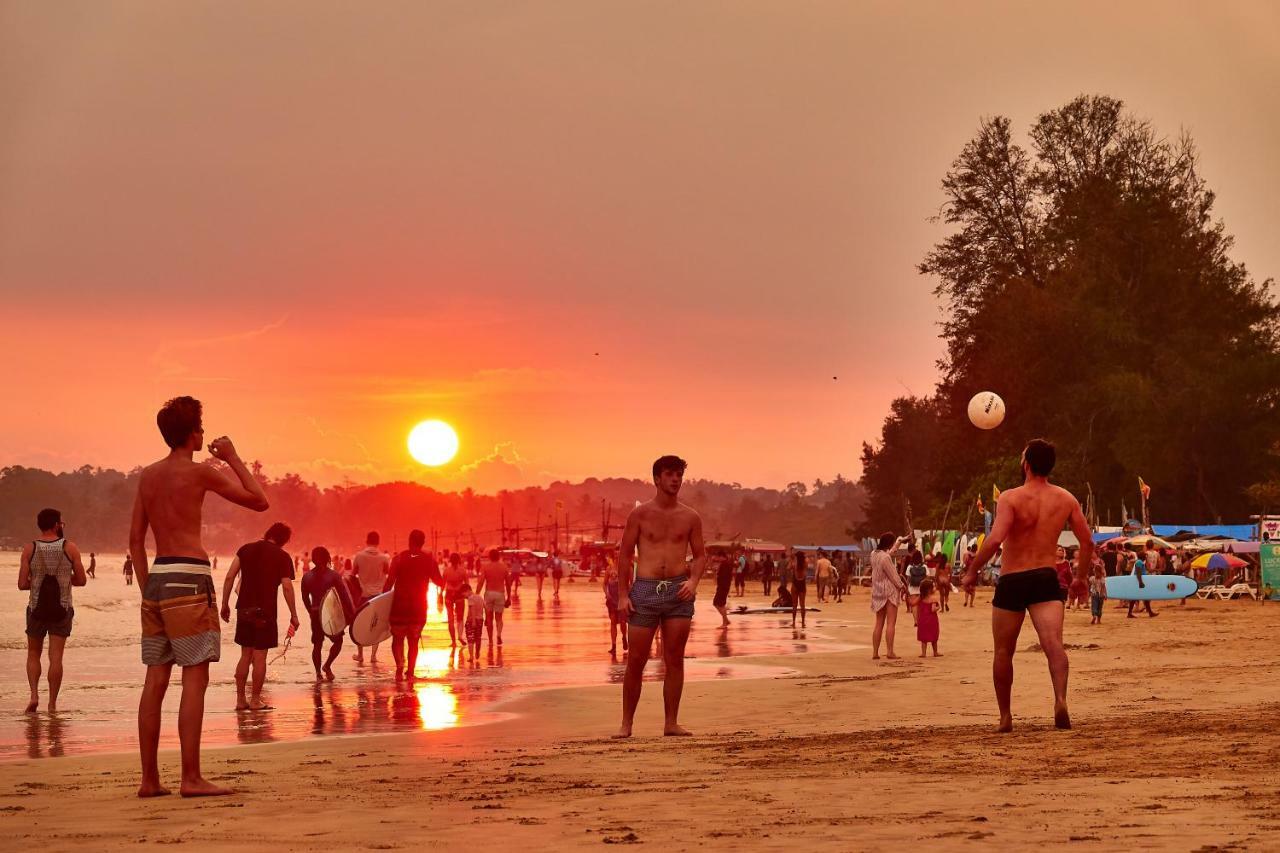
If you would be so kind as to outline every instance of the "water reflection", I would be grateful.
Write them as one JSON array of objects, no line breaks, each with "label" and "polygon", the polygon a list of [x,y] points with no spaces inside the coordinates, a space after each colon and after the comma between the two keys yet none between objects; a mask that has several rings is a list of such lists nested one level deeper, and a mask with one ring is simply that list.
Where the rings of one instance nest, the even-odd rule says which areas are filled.
[{"label": "water reflection", "polygon": [[65,754],[64,739],[67,727],[65,719],[57,712],[46,714],[27,714],[26,719],[26,730],[27,752],[29,758],[60,757]]},{"label": "water reflection", "polygon": [[414,693],[418,703],[418,714],[423,730],[436,730],[453,727],[458,724],[457,698],[449,686],[441,684],[428,684],[417,687]]}]

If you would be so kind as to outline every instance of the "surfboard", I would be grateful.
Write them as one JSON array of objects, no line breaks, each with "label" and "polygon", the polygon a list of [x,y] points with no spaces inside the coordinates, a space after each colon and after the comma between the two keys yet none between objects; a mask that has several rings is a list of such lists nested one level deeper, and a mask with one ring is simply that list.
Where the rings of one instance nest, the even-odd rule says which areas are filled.
[{"label": "surfboard", "polygon": [[1186,598],[1196,593],[1198,586],[1194,580],[1180,575],[1143,575],[1143,586],[1139,588],[1137,576],[1131,575],[1114,576],[1106,578],[1107,597],[1120,600],[1139,601],[1174,600]]},{"label": "surfboard", "polygon": [[[736,615],[753,614],[788,614],[792,612],[792,608],[774,607],[769,607],[751,608],[744,606],[740,606],[730,612]],[[802,609],[805,612],[822,612],[817,608],[811,607],[807,607]],[[801,609],[797,607],[796,612],[800,612]]]},{"label": "surfboard", "polygon": [[336,587],[330,587],[323,598],[320,607],[320,625],[324,634],[330,638],[339,637],[345,632],[347,625],[346,616],[342,604],[341,598]]},{"label": "surfboard", "polygon": [[389,619],[394,589],[373,597],[359,609],[352,620],[349,631],[350,639],[360,646],[371,646],[386,640],[391,636]]}]

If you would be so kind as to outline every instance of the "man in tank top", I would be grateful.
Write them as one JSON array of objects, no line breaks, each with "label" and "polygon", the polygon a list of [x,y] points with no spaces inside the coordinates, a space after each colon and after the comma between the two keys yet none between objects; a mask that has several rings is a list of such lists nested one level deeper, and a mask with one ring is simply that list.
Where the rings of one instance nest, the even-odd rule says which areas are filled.
[{"label": "man in tank top", "polygon": [[18,588],[31,591],[26,611],[27,657],[27,672],[30,689],[30,700],[25,710],[29,714],[39,710],[38,684],[42,669],[41,658],[45,636],[49,638],[49,666],[47,679],[49,691],[48,711],[57,712],[57,701],[63,674],[63,656],[66,640],[70,636],[74,612],[72,605],[72,586],[86,586],[87,579],[80,552],[64,535],[64,525],[59,510],[45,508],[36,517],[41,536],[24,547],[21,555]]}]

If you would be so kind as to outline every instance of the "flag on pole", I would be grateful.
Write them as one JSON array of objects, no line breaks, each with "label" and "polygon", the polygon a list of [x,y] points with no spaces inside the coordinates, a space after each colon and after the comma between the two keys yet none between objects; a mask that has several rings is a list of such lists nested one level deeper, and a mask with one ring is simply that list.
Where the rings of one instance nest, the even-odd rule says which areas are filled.
[{"label": "flag on pole", "polygon": [[1128,521],[1130,517],[1129,513],[1122,498],[1121,503],[1121,519],[1122,525]]},{"label": "flag on pole", "polygon": [[1138,480],[1140,491],[1144,500],[1149,500],[1151,491],[1150,487],[1146,484],[1140,476]]},{"label": "flag on pole", "polygon": [[976,508],[979,514],[980,515],[984,515],[986,511],[980,495],[976,499]]},{"label": "flag on pole", "polygon": [[992,499],[993,503],[997,503],[1001,494],[1001,490],[997,486],[993,484],[992,491]]}]

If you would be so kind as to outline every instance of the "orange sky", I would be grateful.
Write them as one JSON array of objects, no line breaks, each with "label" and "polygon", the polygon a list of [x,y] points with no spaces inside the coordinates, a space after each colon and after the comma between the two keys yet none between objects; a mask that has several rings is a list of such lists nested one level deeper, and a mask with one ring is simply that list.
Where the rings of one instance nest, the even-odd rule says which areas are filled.
[{"label": "orange sky", "polygon": [[[247,457],[327,483],[409,477],[484,490],[586,476],[644,476],[654,456],[675,451],[692,461],[690,475],[769,486],[857,471],[860,442],[875,435],[892,396],[929,390],[936,376],[938,304],[913,266],[944,231],[928,220],[941,203],[939,180],[983,114],[1009,114],[1023,130],[1034,115],[1085,91],[1117,95],[1167,133],[1190,131],[1240,259],[1261,279],[1280,272],[1275,226],[1280,199],[1280,7],[1267,3],[928,4],[870,3],[603,4],[587,1],[546,4],[400,3],[367,8],[337,3],[5,3],[0,20],[0,275],[5,337],[0,364],[0,464],[134,466],[160,453],[153,412],[166,397],[187,392],[205,400],[209,431],[231,434]],[[455,423],[464,442],[457,463],[431,476],[409,461],[402,442],[411,425],[428,416]]]}]

